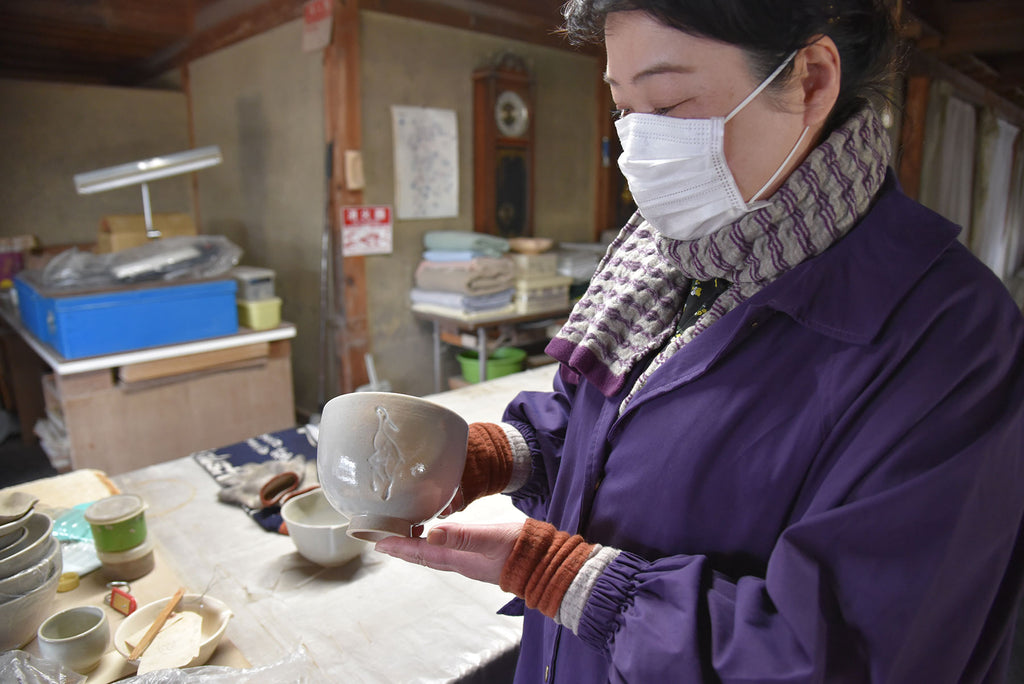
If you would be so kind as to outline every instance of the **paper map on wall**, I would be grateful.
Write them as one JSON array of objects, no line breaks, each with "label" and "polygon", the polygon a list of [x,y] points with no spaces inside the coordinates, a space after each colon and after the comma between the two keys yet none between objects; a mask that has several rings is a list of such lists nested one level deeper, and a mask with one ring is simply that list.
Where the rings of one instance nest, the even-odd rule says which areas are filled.
[{"label": "paper map on wall", "polygon": [[458,215],[458,136],[456,114],[454,110],[418,107],[392,106],[392,114],[395,156],[396,214],[398,219],[416,219],[454,217]]}]

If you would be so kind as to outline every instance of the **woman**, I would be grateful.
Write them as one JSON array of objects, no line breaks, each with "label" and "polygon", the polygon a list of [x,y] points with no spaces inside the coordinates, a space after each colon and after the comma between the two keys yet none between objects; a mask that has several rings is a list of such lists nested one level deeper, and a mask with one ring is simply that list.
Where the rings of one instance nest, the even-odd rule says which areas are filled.
[{"label": "woman", "polygon": [[572,0],[564,7],[568,34],[576,39],[603,38],[624,153],[619,163],[640,209],[608,251],[586,294],[547,351],[561,363],[552,393],[522,393],[508,406],[502,423],[472,425],[467,470],[453,509],[483,495],[506,491],[529,517],[524,525],[467,526],[443,523],[422,539],[380,541],[379,551],[497,584],[525,600],[526,611],[517,682],[745,682],[999,682],[1006,669],[1024,558],[1019,539],[1024,493],[1024,321],[998,280],[956,241],[957,228],[902,195],[889,168],[889,138],[868,100],[889,67],[894,31],[889,12],[874,0],[762,2],[758,0]]}]

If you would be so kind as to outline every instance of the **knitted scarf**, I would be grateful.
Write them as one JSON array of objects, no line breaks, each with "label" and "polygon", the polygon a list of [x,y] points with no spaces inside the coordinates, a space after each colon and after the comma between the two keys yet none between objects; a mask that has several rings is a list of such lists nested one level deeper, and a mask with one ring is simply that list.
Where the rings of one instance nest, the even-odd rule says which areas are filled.
[{"label": "knitted scarf", "polygon": [[[636,381],[622,407],[664,361],[717,320],[793,267],[820,253],[846,234],[867,211],[884,179],[890,155],[889,137],[873,108],[864,107],[815,148],[770,199],[771,203],[708,235],[689,242],[662,237],[636,212],[610,246],[583,297],[575,306],[565,325],[547,347],[548,354],[588,380],[609,398],[619,392],[636,364],[656,350],[662,349]],[[731,284],[693,325],[676,335],[675,324],[692,281],[723,278]]]}]

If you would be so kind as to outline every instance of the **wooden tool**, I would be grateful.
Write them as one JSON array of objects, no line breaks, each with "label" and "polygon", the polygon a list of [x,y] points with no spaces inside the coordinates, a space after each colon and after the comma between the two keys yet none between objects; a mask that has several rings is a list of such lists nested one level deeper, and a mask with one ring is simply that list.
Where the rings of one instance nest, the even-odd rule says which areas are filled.
[{"label": "wooden tool", "polygon": [[185,592],[185,588],[179,588],[169,602],[163,607],[153,623],[143,637],[130,653],[129,660],[134,661],[141,657],[143,653],[150,644],[167,620],[171,613],[177,605]]}]

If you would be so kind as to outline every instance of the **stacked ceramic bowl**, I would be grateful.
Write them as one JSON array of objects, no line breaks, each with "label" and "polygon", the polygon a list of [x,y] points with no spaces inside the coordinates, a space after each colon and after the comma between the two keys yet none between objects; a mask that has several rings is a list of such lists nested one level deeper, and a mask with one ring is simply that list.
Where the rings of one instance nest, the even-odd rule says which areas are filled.
[{"label": "stacked ceramic bowl", "polygon": [[0,651],[19,648],[31,641],[38,627],[50,613],[56,597],[56,591],[62,570],[60,542],[52,536],[53,521],[46,514],[36,512],[30,504],[27,511],[17,517],[9,516],[0,517],[0,554]]}]

